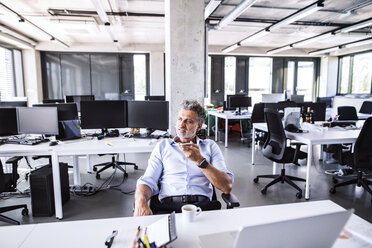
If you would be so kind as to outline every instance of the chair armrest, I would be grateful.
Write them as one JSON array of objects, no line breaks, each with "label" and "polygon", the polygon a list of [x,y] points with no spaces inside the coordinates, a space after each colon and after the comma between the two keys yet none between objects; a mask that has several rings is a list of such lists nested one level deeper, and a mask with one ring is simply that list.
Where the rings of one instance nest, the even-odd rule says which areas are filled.
[{"label": "chair armrest", "polygon": [[228,194],[222,193],[221,196],[223,200],[224,200],[227,205],[227,207],[228,209],[236,207],[239,207],[240,205],[238,198],[233,194],[232,193]]},{"label": "chair armrest", "polygon": [[12,157],[7,160],[6,159],[6,163],[10,163],[11,164],[16,163],[24,157],[22,156],[16,156]]}]

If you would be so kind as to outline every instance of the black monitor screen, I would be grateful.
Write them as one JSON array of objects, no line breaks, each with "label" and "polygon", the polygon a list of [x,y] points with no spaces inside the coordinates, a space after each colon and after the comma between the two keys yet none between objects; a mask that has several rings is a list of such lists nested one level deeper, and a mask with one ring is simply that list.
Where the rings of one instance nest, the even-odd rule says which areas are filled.
[{"label": "black monitor screen", "polygon": [[250,107],[251,105],[251,97],[246,96],[242,95],[243,96],[237,95],[235,96],[230,96],[228,99],[229,108],[237,108]]},{"label": "black monitor screen", "polygon": [[160,130],[167,130],[169,127],[169,105],[168,101],[128,101],[128,127],[135,128],[148,128]]},{"label": "black monitor screen", "polygon": [[0,107],[27,107],[27,101],[0,101]]},{"label": "black monitor screen", "polygon": [[43,134],[58,135],[58,124],[57,107],[42,107],[44,108],[36,107],[21,107],[17,109],[17,114],[18,134]]},{"label": "black monitor screen", "polygon": [[77,120],[78,118],[77,104],[75,103],[67,103],[55,104],[49,103],[51,104],[36,104],[32,106],[37,107],[57,107],[58,115],[58,121],[73,120]]},{"label": "black monitor screen", "polygon": [[157,96],[145,96],[145,100],[156,100],[165,101],[165,96],[161,96],[159,95]]},{"label": "black monitor screen", "polygon": [[326,107],[328,108],[332,108],[333,104],[333,97],[317,97],[317,102],[322,102],[326,103]]},{"label": "black monitor screen", "polygon": [[95,100],[95,96],[93,95],[69,95],[67,96],[66,97],[66,101],[67,103],[71,102],[75,102],[77,105],[78,110],[80,113],[80,102],[83,101],[93,101]]},{"label": "black monitor screen", "polygon": [[13,135],[18,134],[17,127],[17,121],[16,108],[0,108],[0,136]]},{"label": "black monitor screen", "polygon": [[82,128],[87,129],[94,129],[117,128],[123,128],[127,127],[127,101],[120,100],[116,100],[112,101],[105,100],[103,101],[81,101],[81,124]]},{"label": "black monitor screen", "polygon": [[63,99],[45,99],[44,98],[43,103],[65,103],[65,100]]}]

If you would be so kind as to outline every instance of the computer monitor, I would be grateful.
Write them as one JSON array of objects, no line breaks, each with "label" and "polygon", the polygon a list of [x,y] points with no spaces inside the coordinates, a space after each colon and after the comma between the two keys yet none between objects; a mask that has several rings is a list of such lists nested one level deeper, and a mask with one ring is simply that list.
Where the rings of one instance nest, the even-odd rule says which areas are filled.
[{"label": "computer monitor", "polygon": [[43,99],[43,103],[65,103],[65,100],[63,99]]},{"label": "computer monitor", "polygon": [[37,107],[57,107],[58,115],[58,121],[75,120],[79,119],[78,118],[77,104],[75,103],[66,103],[56,104],[51,103],[47,104],[36,104],[32,106]]},{"label": "computer monitor", "polygon": [[143,128],[161,130],[167,130],[169,127],[169,101],[128,101],[128,127],[135,128]]},{"label": "computer monitor", "polygon": [[290,98],[290,100],[295,102],[298,103],[304,102],[304,95],[291,95]]},{"label": "computer monitor", "polygon": [[93,101],[95,100],[95,96],[93,95],[67,95],[66,98],[66,103],[73,102],[75,102],[77,105],[78,112],[80,112],[80,102],[83,101]]},{"label": "computer monitor", "polygon": [[102,133],[106,133],[108,128],[123,128],[127,127],[127,101],[121,100],[116,100],[112,101],[106,100],[102,100],[98,101],[81,101],[81,127],[85,129],[102,129]]},{"label": "computer monitor", "polygon": [[58,135],[58,116],[56,107],[20,107],[15,110],[17,110],[17,114],[18,134],[39,134],[54,135]]},{"label": "computer monitor", "polygon": [[228,97],[228,106],[231,110],[232,107],[234,109],[239,108],[239,115],[241,112],[241,108],[250,107],[251,105],[251,97],[250,97],[243,95],[234,95],[236,96],[232,96]]},{"label": "computer monitor", "polygon": [[17,121],[16,108],[0,108],[0,136],[14,135],[18,134],[17,125]]},{"label": "computer monitor", "polygon": [[285,94],[283,93],[274,93],[272,94],[262,94],[262,102],[269,103],[275,103],[281,101],[285,101]]},{"label": "computer monitor", "polygon": [[322,102],[326,103],[326,107],[328,108],[332,108],[333,104],[333,98],[335,97],[317,97],[317,102]]},{"label": "computer monitor", "polygon": [[0,105],[1,109],[3,107],[27,107],[27,101],[0,101]]},{"label": "computer monitor", "polygon": [[145,96],[145,100],[154,100],[165,101],[165,96],[157,95],[156,96],[154,95],[152,96]]}]

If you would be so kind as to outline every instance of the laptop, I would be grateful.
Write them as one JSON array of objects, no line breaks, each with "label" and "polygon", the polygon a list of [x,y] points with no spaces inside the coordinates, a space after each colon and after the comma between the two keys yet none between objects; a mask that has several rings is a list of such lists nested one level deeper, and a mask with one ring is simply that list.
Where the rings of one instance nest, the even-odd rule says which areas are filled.
[{"label": "laptop", "polygon": [[284,247],[288,248],[319,247],[332,247],[350,216],[354,210],[346,210],[338,212],[307,217],[249,226],[242,227],[237,231],[230,231],[199,236],[202,248],[217,248],[222,247],[226,248],[257,247]]}]

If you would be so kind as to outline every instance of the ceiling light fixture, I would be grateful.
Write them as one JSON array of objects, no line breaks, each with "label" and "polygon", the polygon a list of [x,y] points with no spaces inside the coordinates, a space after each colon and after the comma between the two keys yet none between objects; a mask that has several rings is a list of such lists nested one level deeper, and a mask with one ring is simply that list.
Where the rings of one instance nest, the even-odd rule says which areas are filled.
[{"label": "ceiling light fixture", "polygon": [[220,29],[224,27],[233,21],[245,11],[254,4],[257,0],[244,0],[228,14],[222,19],[219,22],[215,27],[215,29]]},{"label": "ceiling light fixture", "polygon": [[119,52],[121,50],[120,43],[119,44],[118,40],[114,40],[114,44],[116,47]]},{"label": "ceiling light fixture", "polygon": [[339,50],[341,46],[338,46],[334,47],[323,49],[318,50],[310,52],[309,51],[309,55],[316,55],[328,53],[333,52]]},{"label": "ceiling light fixture", "polygon": [[292,46],[295,47],[301,47],[314,42],[319,41],[324,39],[333,37],[335,34],[332,32],[328,32],[330,33],[321,34],[317,36],[312,37],[298,42],[293,43]]},{"label": "ceiling light fixture", "polygon": [[64,47],[65,48],[69,48],[69,46],[63,42],[59,40],[54,37],[52,37],[51,40],[53,42]]},{"label": "ceiling light fixture", "polygon": [[33,49],[34,47],[33,45],[23,40],[17,39],[19,38],[14,37],[11,35],[6,33],[0,32],[0,39],[4,39],[7,43],[9,43],[18,47],[25,48],[29,48]]},{"label": "ceiling light fixture", "polygon": [[223,49],[222,50],[223,53],[227,53],[236,49],[241,46],[239,45],[241,44],[237,43],[235,44],[234,44]]},{"label": "ceiling light fixture", "polygon": [[97,13],[101,21],[106,25],[108,23],[109,25],[109,19],[100,1],[101,0],[91,0],[91,1],[95,7]]},{"label": "ceiling light fixture", "polygon": [[37,42],[25,36],[6,27],[5,26],[0,24],[0,32],[9,34],[10,35],[16,38],[24,41],[32,45],[33,46],[37,45]]},{"label": "ceiling light fixture", "polygon": [[320,0],[298,11],[291,15],[272,25],[268,28],[271,30],[277,29],[285,25],[292,23],[309,15],[315,12],[324,7],[324,3],[323,5],[324,0]]},{"label": "ceiling light fixture", "polygon": [[221,0],[210,0],[210,1],[205,8],[204,15],[205,13],[205,20],[209,17],[220,4],[221,2]]},{"label": "ceiling light fixture", "polygon": [[372,25],[372,18],[369,19],[364,21],[363,21],[347,27],[343,28],[339,30],[340,32],[345,33],[358,29]]},{"label": "ceiling light fixture", "polygon": [[343,48],[351,48],[359,46],[361,46],[365,45],[370,44],[372,43],[372,39],[364,39],[366,40],[362,40],[350,43],[343,45]]},{"label": "ceiling light fixture", "polygon": [[292,45],[288,45],[278,48],[273,49],[266,52],[266,54],[270,55],[281,52],[282,51],[288,50],[292,48]]},{"label": "ceiling light fixture", "polygon": [[246,38],[243,39],[238,43],[242,44],[256,40],[270,33],[271,32],[267,29],[266,29],[259,31],[250,36],[249,36]]}]

